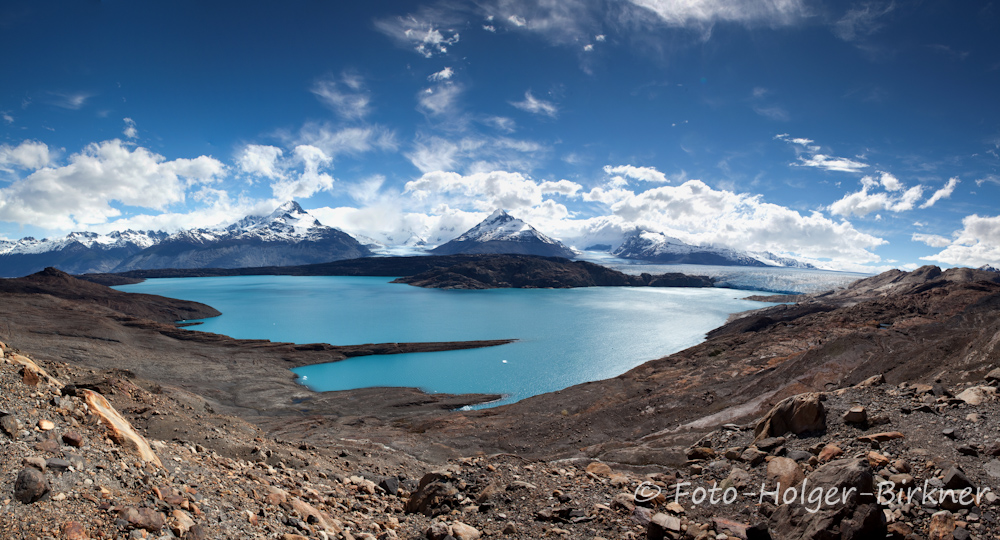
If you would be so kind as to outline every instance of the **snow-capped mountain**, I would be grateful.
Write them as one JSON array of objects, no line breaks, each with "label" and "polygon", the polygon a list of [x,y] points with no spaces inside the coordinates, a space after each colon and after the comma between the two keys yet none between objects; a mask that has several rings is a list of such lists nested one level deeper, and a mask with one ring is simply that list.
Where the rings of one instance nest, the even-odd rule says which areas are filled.
[{"label": "snow-capped mountain", "polygon": [[981,270],[1000,273],[1000,269],[997,268],[989,264],[986,264],[978,268]]},{"label": "snow-capped mountain", "polygon": [[117,272],[140,269],[169,268],[225,268],[311,264],[372,255],[372,251],[341,230],[324,225],[291,200],[265,216],[248,216],[226,227],[183,230],[172,234],[159,231],[124,231],[101,235],[89,232],[74,232],[61,238],[39,240],[29,237],[16,241],[0,241],[0,277],[14,277],[28,275],[50,266],[72,273]]},{"label": "snow-capped mountain", "polygon": [[565,257],[570,258],[576,256],[572,250],[558,241],[544,235],[525,222],[508,214],[503,209],[498,209],[483,221],[456,238],[431,250],[435,254],[444,255],[462,253],[507,253]]},{"label": "snow-capped mountain", "polygon": [[676,238],[663,234],[638,229],[627,234],[622,244],[611,253],[621,258],[668,264],[699,264],[729,266],[782,266],[804,268],[815,268],[810,264],[787,257],[779,256],[769,252],[746,252],[723,247],[690,245]]},{"label": "snow-capped mountain", "polygon": [[103,272],[110,271],[127,258],[160,242],[168,236],[164,231],[137,231],[127,230],[103,235],[91,232],[74,232],[60,238],[48,238],[39,240],[29,236],[16,241],[0,241],[0,277],[16,277],[31,274],[50,266],[56,267],[70,273]]},{"label": "snow-capped mountain", "polygon": [[301,265],[368,256],[373,252],[342,230],[323,225],[293,200],[282,205],[267,216],[248,216],[223,229],[201,229],[185,230],[171,235],[159,243],[128,258],[115,268],[116,272],[143,269],[166,268],[228,268]]}]

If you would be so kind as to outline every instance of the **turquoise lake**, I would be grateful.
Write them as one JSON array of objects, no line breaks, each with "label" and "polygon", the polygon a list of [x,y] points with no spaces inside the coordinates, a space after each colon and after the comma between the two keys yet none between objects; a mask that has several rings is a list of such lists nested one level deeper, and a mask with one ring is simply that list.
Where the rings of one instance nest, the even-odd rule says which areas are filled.
[{"label": "turquoise lake", "polygon": [[426,289],[388,282],[393,278],[363,277],[242,276],[238,277],[157,279],[116,289],[204,302],[223,313],[190,329],[244,338],[301,343],[328,343],[336,345],[394,342],[453,341],[512,338],[519,341],[496,347],[456,351],[361,357],[295,369],[301,382],[318,391],[381,386],[416,386],[430,392],[503,394],[505,399],[490,405],[513,402],[537,394],[559,390],[575,384],[617,376],[646,361],[659,358],[701,342],[708,331],[723,324],[729,314],[769,305],[741,299],[757,292],[729,289],[645,288],[499,289],[478,291]]}]

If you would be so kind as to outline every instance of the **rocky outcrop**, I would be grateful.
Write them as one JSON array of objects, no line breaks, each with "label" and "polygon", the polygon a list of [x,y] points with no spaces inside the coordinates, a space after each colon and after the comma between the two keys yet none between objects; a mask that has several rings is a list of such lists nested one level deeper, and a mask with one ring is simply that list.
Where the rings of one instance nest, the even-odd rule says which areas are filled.
[{"label": "rocky outcrop", "polygon": [[787,398],[772,409],[758,422],[754,430],[757,439],[782,436],[788,433],[799,435],[804,433],[824,431],[826,424],[826,414],[819,394],[805,394]]},{"label": "rocky outcrop", "polygon": [[162,467],[162,464],[143,437],[134,431],[130,423],[122,417],[114,407],[102,396],[96,392],[86,389],[82,391],[85,402],[89,408],[109,430],[109,436],[117,443],[131,450],[143,461]]}]

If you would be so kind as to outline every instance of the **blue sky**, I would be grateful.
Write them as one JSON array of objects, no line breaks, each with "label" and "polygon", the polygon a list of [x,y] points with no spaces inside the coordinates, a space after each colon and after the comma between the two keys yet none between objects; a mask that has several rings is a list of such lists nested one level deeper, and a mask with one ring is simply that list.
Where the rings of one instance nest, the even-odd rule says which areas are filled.
[{"label": "blue sky", "polygon": [[326,224],[392,244],[419,237],[431,243],[446,242],[500,206],[575,247],[615,242],[635,226],[666,233],[686,241],[784,253],[842,269],[997,264],[1000,254],[1000,5],[983,2],[822,2],[803,0],[617,0],[481,0],[474,2],[4,2],[0,7],[0,45],[5,51],[0,82],[0,238],[57,236],[72,230],[162,229],[223,224],[294,198]]}]

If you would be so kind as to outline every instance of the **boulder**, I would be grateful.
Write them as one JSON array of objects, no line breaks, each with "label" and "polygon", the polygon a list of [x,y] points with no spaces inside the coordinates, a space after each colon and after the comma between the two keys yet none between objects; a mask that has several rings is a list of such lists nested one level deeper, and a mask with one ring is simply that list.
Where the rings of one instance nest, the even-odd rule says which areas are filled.
[{"label": "boulder", "polygon": [[863,406],[854,406],[845,413],[843,419],[845,423],[854,424],[866,424],[868,420],[867,411]]},{"label": "boulder", "polygon": [[826,427],[826,416],[825,409],[817,393],[808,393],[790,397],[780,402],[765,415],[757,424],[754,431],[757,440],[772,437],[777,437],[789,432],[796,434],[824,431]]},{"label": "boulder", "polygon": [[14,498],[25,504],[30,504],[39,501],[49,493],[49,486],[44,474],[39,470],[33,467],[26,467],[20,471],[15,481],[14,488]]},{"label": "boulder", "polygon": [[457,496],[459,492],[451,483],[435,480],[424,484],[411,494],[405,505],[405,511],[409,513],[421,513],[429,517],[447,513],[457,506]]},{"label": "boulder", "polygon": [[678,517],[662,513],[656,513],[650,520],[647,527],[647,538],[650,540],[659,540],[679,538],[681,532],[681,522]]},{"label": "boulder", "polygon": [[481,533],[476,528],[461,522],[456,521],[451,524],[451,535],[458,540],[477,540],[481,537]]},{"label": "boulder", "polygon": [[[771,536],[777,540],[816,540],[882,538],[887,534],[885,516],[874,497],[874,483],[872,471],[865,459],[851,459],[833,462],[820,467],[807,478],[807,501],[805,505],[796,502],[779,506],[770,516]],[[833,489],[837,496],[835,504],[808,504],[809,493],[820,488],[825,495]]]},{"label": "boulder", "polygon": [[801,484],[805,477],[802,469],[797,462],[792,459],[784,457],[776,457],[767,463],[767,472],[766,474],[770,484],[776,489],[780,489],[779,496],[783,499],[784,493],[791,489],[796,489]]}]

